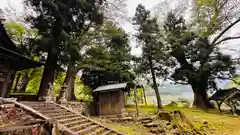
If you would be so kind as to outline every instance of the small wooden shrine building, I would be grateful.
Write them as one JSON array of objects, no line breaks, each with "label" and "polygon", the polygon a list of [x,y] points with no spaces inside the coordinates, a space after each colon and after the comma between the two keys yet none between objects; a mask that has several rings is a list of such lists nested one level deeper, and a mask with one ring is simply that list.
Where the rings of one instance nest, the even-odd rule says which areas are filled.
[{"label": "small wooden shrine building", "polygon": [[213,100],[217,102],[218,108],[220,112],[222,111],[221,108],[222,103],[223,103],[227,104],[231,109],[233,114],[234,112],[235,114],[236,108],[236,102],[240,100],[240,90],[236,88],[232,88],[230,89],[220,90],[213,94],[209,99],[209,100]]},{"label": "small wooden shrine building", "polygon": [[15,45],[12,40],[11,40],[7,34],[5,29],[3,25],[0,20],[0,97],[7,97],[8,95],[8,93],[11,88],[14,78],[15,72],[20,70],[32,68],[41,66],[42,64],[32,60],[31,59],[24,56],[18,51]]},{"label": "small wooden shrine building", "polygon": [[97,105],[99,115],[106,115],[117,114],[121,114],[125,109],[125,98],[126,92],[129,92],[130,90],[134,85],[133,83],[129,83],[125,82],[126,83],[112,84],[101,86],[92,91],[99,94],[97,94],[99,99]]}]

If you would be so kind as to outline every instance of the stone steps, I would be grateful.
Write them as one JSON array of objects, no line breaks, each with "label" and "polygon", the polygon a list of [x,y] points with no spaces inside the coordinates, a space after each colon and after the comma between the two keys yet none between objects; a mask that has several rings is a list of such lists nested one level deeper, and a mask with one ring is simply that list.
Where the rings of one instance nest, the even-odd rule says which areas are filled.
[{"label": "stone steps", "polygon": [[23,104],[34,109],[44,117],[49,120],[53,120],[53,121],[57,122],[58,126],[62,129],[69,134],[76,135],[83,135],[81,134],[88,135],[112,135],[110,134],[117,135],[123,135],[111,129],[110,129],[99,123],[94,121],[91,119],[71,110],[71,109],[65,107],[60,105],[53,102],[20,102]]}]

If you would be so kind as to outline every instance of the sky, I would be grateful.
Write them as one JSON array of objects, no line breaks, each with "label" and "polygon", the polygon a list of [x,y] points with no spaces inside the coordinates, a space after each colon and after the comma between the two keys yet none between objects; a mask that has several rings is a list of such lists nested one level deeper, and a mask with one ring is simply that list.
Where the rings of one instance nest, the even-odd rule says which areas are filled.
[{"label": "sky", "polygon": [[[127,0],[127,4],[128,16],[129,17],[135,16],[134,15],[137,5],[141,3],[142,4],[148,9],[150,10],[151,9],[157,4],[162,1],[160,0]],[[10,4],[10,6],[15,8],[17,13],[21,14],[23,11],[24,10],[22,2],[24,0],[1,0],[1,3],[0,8],[4,9],[5,8]],[[134,33],[134,29],[130,22],[121,22],[121,24],[120,24],[125,31],[130,34],[132,34]],[[141,49],[136,47],[136,42],[133,40],[130,41],[133,49],[132,49],[131,53],[134,55],[140,55],[141,53]]]},{"label": "sky", "polygon": [[[160,0],[128,0],[126,4],[127,4],[128,13],[128,17],[133,17],[135,13],[136,8],[138,4],[143,4],[146,8],[150,10],[156,5],[160,2],[162,1]],[[132,34],[134,33],[134,29],[130,22],[126,22],[121,24],[123,28],[127,33]],[[134,55],[140,55],[141,53],[141,49],[136,46],[138,44],[133,40],[130,41],[133,49],[132,49],[131,53]]]}]

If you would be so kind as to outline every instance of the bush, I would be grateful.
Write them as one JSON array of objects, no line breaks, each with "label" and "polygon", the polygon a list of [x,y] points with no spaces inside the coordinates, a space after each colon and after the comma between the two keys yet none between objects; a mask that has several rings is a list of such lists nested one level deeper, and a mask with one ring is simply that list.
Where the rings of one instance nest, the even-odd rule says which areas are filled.
[{"label": "bush", "polygon": [[190,107],[191,104],[188,100],[184,99],[179,99],[176,101],[172,101],[167,105],[165,106],[174,107]]}]

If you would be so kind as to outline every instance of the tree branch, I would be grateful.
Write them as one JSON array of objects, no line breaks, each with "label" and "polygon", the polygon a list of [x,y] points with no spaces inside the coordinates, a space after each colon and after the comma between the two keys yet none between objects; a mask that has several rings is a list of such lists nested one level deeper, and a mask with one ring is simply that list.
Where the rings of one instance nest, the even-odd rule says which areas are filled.
[{"label": "tree branch", "polygon": [[224,7],[228,2],[230,0],[226,0],[221,4],[219,9],[225,8]]},{"label": "tree branch", "polygon": [[240,22],[240,18],[239,18],[236,20],[231,24],[227,27],[221,32],[220,33],[213,41],[211,44],[214,45],[217,41],[218,40],[231,28],[236,24],[239,22]]},{"label": "tree branch", "polygon": [[228,37],[224,38],[221,40],[215,43],[214,46],[215,46],[225,41],[231,40],[234,39],[239,39],[240,37],[240,36],[235,36],[237,37]]}]

